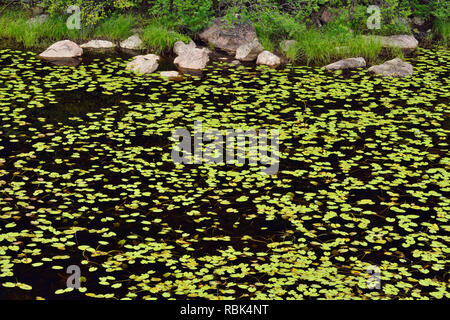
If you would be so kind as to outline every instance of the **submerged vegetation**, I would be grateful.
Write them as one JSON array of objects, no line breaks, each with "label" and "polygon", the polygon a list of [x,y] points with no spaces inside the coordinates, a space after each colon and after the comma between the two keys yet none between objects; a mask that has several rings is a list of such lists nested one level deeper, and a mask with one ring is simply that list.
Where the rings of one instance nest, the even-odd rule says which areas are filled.
[{"label": "submerged vegetation", "polygon": [[[0,298],[46,298],[166,299],[177,298],[240,299],[300,299],[307,298],[350,299],[411,298],[422,299],[450,297],[445,269],[448,264],[449,190],[449,51],[420,49],[416,57],[407,59],[415,68],[414,76],[405,78],[374,78],[365,70],[331,73],[319,68],[288,65],[277,70],[233,65],[216,61],[207,67],[202,78],[189,76],[180,82],[169,82],[155,74],[145,77],[136,76],[125,70],[126,60],[103,57],[84,61],[78,68],[54,66],[35,58],[35,53],[0,49],[0,229]],[[195,121],[202,121],[205,129],[278,129],[280,133],[280,171],[274,176],[261,175],[259,166],[223,164],[182,165],[171,162],[171,132],[176,128],[192,129]],[[81,267],[81,289],[66,287],[66,269],[70,264]],[[382,283],[380,290],[368,290],[369,266],[379,267]]]}]

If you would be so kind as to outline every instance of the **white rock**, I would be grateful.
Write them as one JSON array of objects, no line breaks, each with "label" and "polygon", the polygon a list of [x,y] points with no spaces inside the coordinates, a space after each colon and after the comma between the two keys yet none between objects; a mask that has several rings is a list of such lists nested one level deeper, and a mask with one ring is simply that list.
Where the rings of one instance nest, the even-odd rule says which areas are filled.
[{"label": "white rock", "polygon": [[385,76],[396,77],[413,76],[413,66],[410,64],[405,62],[398,58],[395,58],[384,63],[380,65],[376,65],[369,68],[369,72],[380,75]]},{"label": "white rock", "polygon": [[188,50],[186,50],[180,55],[175,58],[174,63],[176,66],[182,70],[193,70],[198,71],[204,69],[209,61],[209,57],[208,50],[196,48],[191,48]]},{"label": "white rock", "polygon": [[260,53],[264,50],[263,46],[259,43],[258,39],[254,39],[254,40],[248,43],[242,45],[237,48],[236,51],[235,59],[242,61],[254,61]]},{"label": "white rock", "polygon": [[408,53],[413,51],[418,47],[418,43],[417,39],[414,38],[414,36],[408,35],[395,35],[393,36],[363,36],[365,37],[376,41],[380,41],[383,47],[388,48],[392,48],[396,47],[401,49],[405,52]]},{"label": "white rock", "polygon": [[113,48],[117,46],[113,43],[109,41],[103,40],[92,40],[88,42],[81,45],[81,48],[85,48],[98,49]]},{"label": "white rock", "polygon": [[186,50],[192,49],[196,47],[196,44],[192,41],[189,42],[189,44],[187,44],[182,41],[176,41],[173,48],[173,52],[178,55],[182,55]]},{"label": "white rock", "polygon": [[215,48],[225,51],[231,55],[235,55],[238,47],[252,41],[257,38],[256,30],[252,24],[248,22],[240,21],[241,19],[237,15],[236,22],[231,25],[225,17],[217,18],[212,22],[212,24],[205,28],[205,30],[198,35],[205,42],[211,45]]},{"label": "white rock", "polygon": [[328,70],[336,70],[349,69],[365,67],[366,63],[365,59],[361,57],[356,57],[358,58],[349,58],[345,59],[326,65],[324,68]]},{"label": "white rock", "polygon": [[57,42],[53,44],[47,49],[38,56],[45,58],[71,58],[81,56],[83,53],[83,49],[75,43],[69,40],[63,40]]},{"label": "white rock", "polygon": [[138,50],[142,49],[142,45],[143,43],[139,36],[139,35],[136,34],[132,36],[125,40],[120,43],[120,47],[126,49],[134,50]]},{"label": "white rock", "polygon": [[126,69],[134,72],[140,74],[147,74],[152,73],[157,70],[158,66],[159,66],[158,62],[160,58],[160,57],[154,54],[148,54],[146,55],[140,55],[133,58],[133,60],[128,63]]},{"label": "white rock", "polygon": [[270,67],[274,68],[278,67],[281,63],[281,61],[279,57],[272,53],[268,51],[264,51],[260,53],[257,58],[256,64],[261,65],[266,65]]}]

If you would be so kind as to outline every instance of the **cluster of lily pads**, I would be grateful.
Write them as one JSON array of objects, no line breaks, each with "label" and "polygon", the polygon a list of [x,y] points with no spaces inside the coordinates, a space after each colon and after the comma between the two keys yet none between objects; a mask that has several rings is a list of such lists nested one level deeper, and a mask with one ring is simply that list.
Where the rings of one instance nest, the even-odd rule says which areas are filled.
[{"label": "cluster of lily pads", "polygon": [[[407,61],[415,66],[414,76],[405,78],[383,78],[371,76],[366,70],[329,73],[323,69],[290,65],[275,70],[264,67],[235,66],[222,61],[207,66],[202,77],[189,76],[180,82],[164,80],[157,75],[137,76],[124,69],[128,61],[120,58],[95,59],[78,67],[54,66],[35,58],[35,53],[6,49],[0,52],[0,297],[33,299],[78,298],[137,299],[385,299],[449,298],[448,277],[450,190],[449,121],[450,51],[443,49],[421,50]],[[177,128],[193,129],[194,121],[202,121],[204,129],[278,129],[280,133],[280,172],[276,175],[261,175],[259,166],[223,164],[173,164],[171,133]],[[71,264],[81,267],[81,288],[66,287],[67,269]],[[369,266],[378,266],[381,276],[381,288],[373,290],[367,287]]]}]

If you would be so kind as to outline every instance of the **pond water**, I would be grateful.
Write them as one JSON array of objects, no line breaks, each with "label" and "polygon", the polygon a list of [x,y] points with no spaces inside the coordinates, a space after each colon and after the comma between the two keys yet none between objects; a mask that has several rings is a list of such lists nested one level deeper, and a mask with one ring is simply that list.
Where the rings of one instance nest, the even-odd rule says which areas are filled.
[{"label": "pond water", "polygon": [[[90,56],[76,67],[55,66],[35,58],[35,52],[7,49],[0,50],[0,298],[12,299],[99,298],[163,299],[172,298],[240,299],[379,298],[449,298],[448,274],[450,191],[449,120],[450,50],[436,48],[432,50],[420,49],[415,56],[407,59],[415,68],[414,76],[407,78],[384,78],[371,76],[367,70],[331,73],[319,68],[289,65],[274,70],[264,67],[234,66],[224,61],[212,62],[200,77],[188,76],[178,83],[165,80],[158,75],[136,76],[124,70],[129,58],[121,56]],[[204,128],[227,129],[278,129],[280,134],[280,168],[276,175],[261,175],[259,165],[215,164],[174,164],[170,156],[174,143],[170,138],[176,127],[193,131],[195,121],[201,121]],[[80,266],[81,289],[66,288],[67,268],[71,265]],[[381,272],[381,287],[371,289],[373,276],[367,268]]]}]

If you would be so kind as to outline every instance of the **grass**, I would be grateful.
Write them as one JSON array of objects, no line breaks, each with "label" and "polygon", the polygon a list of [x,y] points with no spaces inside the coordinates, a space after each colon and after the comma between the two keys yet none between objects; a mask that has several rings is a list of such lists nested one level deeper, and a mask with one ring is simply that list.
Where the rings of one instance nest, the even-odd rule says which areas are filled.
[{"label": "grass", "polygon": [[251,19],[256,22],[254,24],[258,38],[265,50],[274,51],[277,45],[277,42],[282,38],[292,38],[295,34],[299,34],[304,30],[305,26],[297,21],[289,15],[278,12],[266,12],[262,11]]},{"label": "grass", "polygon": [[136,18],[131,15],[114,15],[102,20],[95,28],[93,35],[97,37],[105,38],[109,40],[121,40],[126,38],[132,35],[132,30],[135,24]]},{"label": "grass", "polygon": [[[131,15],[114,15],[104,19],[98,23],[95,27],[83,28],[80,30],[69,30],[66,25],[66,21],[64,17],[50,17],[45,21],[41,23],[30,23],[29,20],[31,16],[24,11],[12,10],[6,10],[0,17],[0,38],[12,39],[28,48],[32,47],[49,45],[53,42],[65,39],[70,39],[75,41],[88,40],[94,38],[101,38],[111,40],[123,40],[133,34],[132,30],[139,18]],[[141,37],[146,47],[151,49],[158,53],[172,49],[174,43],[179,40],[187,42],[191,39],[188,36],[175,31],[176,27],[173,23],[156,20],[146,21],[147,25],[143,30]]]},{"label": "grass", "polygon": [[187,36],[170,29],[156,21],[153,21],[145,27],[142,33],[142,40],[145,46],[151,49],[156,53],[160,53],[171,49],[176,41],[180,41],[189,42],[191,39]]},{"label": "grass", "polygon": [[297,41],[295,45],[290,46],[285,54],[290,61],[299,61],[314,65],[330,63],[331,61],[350,57],[357,57],[362,56],[370,63],[374,63],[382,51],[382,47],[380,43],[376,41],[367,39],[359,35],[354,34],[349,27],[342,23],[331,23],[322,29],[310,28],[294,19],[290,16],[285,14],[276,13],[271,13],[261,14],[255,18],[255,28],[259,39],[265,50],[273,51],[277,48],[277,43],[282,39],[293,39]]},{"label": "grass", "polygon": [[450,47],[450,20],[446,19],[447,20],[441,19],[437,19],[434,21],[434,25],[433,27],[434,31],[438,36],[440,39],[442,45],[446,47]]},{"label": "grass", "polygon": [[23,12],[17,11],[5,11],[0,17],[0,38],[6,38],[14,40],[22,44],[26,47],[36,46],[65,38],[75,39],[80,37],[80,32],[76,30],[69,30],[66,26],[65,22],[62,18],[52,17],[41,23],[37,22],[33,23],[29,21],[30,16]]},{"label": "grass", "polygon": [[[186,42],[190,40],[189,36],[179,32],[180,24],[172,19],[157,19],[147,20],[128,14],[116,14],[101,20],[96,26],[77,30],[68,30],[64,17],[51,17],[41,23],[29,23],[30,15],[23,11],[10,9],[3,12],[0,17],[0,38],[8,38],[22,44],[26,47],[44,46],[63,39],[70,39],[75,41],[88,40],[94,38],[101,38],[111,40],[124,40],[133,33],[132,28],[140,21],[145,25],[141,37],[146,47],[157,53],[170,50],[175,42],[180,40]],[[345,22],[331,23],[322,29],[308,28],[291,16],[278,12],[261,12],[252,18],[259,39],[265,50],[275,51],[281,39],[295,39],[298,43],[290,47],[285,54],[289,60],[305,62],[309,64],[324,64],[335,60],[344,58],[362,56],[370,63],[376,62],[381,53],[385,53],[389,56],[401,56],[401,52],[393,50],[382,50],[381,44],[367,39],[352,32]],[[442,20],[436,19],[434,26],[434,33],[439,35],[441,44],[448,47],[450,42],[450,24],[448,20]]]},{"label": "grass", "polygon": [[12,39],[27,48],[31,47],[48,45],[53,42],[65,39],[70,39],[75,41],[79,41],[93,38],[105,38],[111,40],[120,40],[125,39],[132,34],[135,18],[130,15],[114,15],[103,20],[95,28],[83,28],[80,30],[71,30],[67,28],[65,17],[50,17],[45,21],[41,23],[30,23],[30,15],[23,11],[7,10],[0,17],[0,38]]},{"label": "grass", "polygon": [[336,60],[351,57],[364,57],[370,63],[376,62],[382,50],[381,42],[365,38],[360,35],[354,35],[351,33],[343,33],[337,34],[334,32],[309,28],[304,28],[303,31],[297,34],[292,37],[298,42],[288,48],[286,55],[290,61],[295,61],[300,60],[310,64],[324,64]]}]

